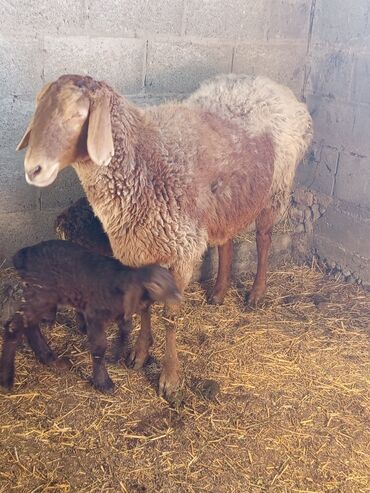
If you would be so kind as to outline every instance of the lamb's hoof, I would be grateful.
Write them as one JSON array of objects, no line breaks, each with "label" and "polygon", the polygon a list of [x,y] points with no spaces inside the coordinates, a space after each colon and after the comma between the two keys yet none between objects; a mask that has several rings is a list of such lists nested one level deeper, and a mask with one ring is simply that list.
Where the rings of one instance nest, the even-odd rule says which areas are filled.
[{"label": "lamb's hoof", "polygon": [[60,357],[50,362],[49,365],[58,369],[65,370],[69,370],[72,366],[72,364],[68,357]]},{"label": "lamb's hoof", "polygon": [[0,375],[0,385],[1,389],[5,392],[8,392],[12,390],[14,382],[14,374],[10,373],[6,374],[3,372],[1,372]]},{"label": "lamb's hoof", "polygon": [[99,391],[106,394],[111,394],[113,393],[115,389],[115,385],[113,381],[108,377],[102,382],[91,380],[91,383],[94,388]]},{"label": "lamb's hoof", "polygon": [[126,363],[127,367],[136,370],[143,368],[149,357],[149,353],[147,352],[143,352],[133,349],[130,353],[126,360]]}]

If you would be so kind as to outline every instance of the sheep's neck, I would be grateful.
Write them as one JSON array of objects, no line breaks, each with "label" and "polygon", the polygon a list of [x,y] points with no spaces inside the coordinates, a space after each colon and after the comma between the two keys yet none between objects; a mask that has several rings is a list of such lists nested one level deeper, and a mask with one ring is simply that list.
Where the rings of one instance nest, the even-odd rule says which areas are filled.
[{"label": "sheep's neck", "polygon": [[[158,179],[147,160],[142,158],[143,144],[146,132],[152,133],[151,123],[147,121],[145,114],[118,95],[114,95],[111,112],[113,137],[115,150],[115,154],[109,165],[105,167],[96,165],[90,160],[77,164],[76,169],[82,185],[95,213],[101,220],[109,236],[125,224],[130,224],[131,228],[144,222],[149,212],[148,208],[153,206],[156,201],[156,195],[154,189],[153,178]],[[151,156],[146,156],[149,160]]]}]

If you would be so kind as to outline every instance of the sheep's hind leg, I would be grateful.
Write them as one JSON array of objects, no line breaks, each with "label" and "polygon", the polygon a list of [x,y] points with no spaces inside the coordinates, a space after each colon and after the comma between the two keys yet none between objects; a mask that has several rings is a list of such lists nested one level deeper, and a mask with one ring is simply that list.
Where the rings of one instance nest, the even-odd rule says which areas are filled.
[{"label": "sheep's hind leg", "polygon": [[218,273],[216,283],[214,287],[213,291],[209,299],[209,304],[222,304],[227,291],[230,285],[231,271],[232,258],[233,252],[233,245],[232,240],[228,240],[225,244],[218,246]]},{"label": "sheep's hind leg", "polygon": [[262,299],[266,291],[266,279],[268,263],[268,255],[272,240],[272,232],[276,215],[274,210],[271,208],[263,209],[256,220],[256,238],[258,262],[257,265],[257,271],[253,285],[247,299],[247,304],[252,307],[257,306],[258,302]]},{"label": "sheep's hind leg", "polygon": [[105,355],[107,347],[107,341],[102,321],[94,317],[87,317],[86,321],[87,323],[87,333],[91,349],[93,365],[92,379],[92,383],[95,388],[103,392],[112,392],[115,386],[113,382],[110,378],[105,365]]},{"label": "sheep's hind leg", "polygon": [[8,320],[4,327],[3,340],[2,352],[0,360],[0,386],[9,391],[13,387],[15,371],[15,358],[18,342],[22,335],[24,327],[23,321],[23,317],[21,313],[17,313],[9,320]]},{"label": "sheep's hind leg", "polygon": [[142,368],[148,359],[149,357],[149,351],[153,343],[153,338],[151,328],[151,317],[150,308],[147,308],[141,312],[141,327],[134,347],[130,353],[127,362],[127,366],[132,368],[136,370]]}]

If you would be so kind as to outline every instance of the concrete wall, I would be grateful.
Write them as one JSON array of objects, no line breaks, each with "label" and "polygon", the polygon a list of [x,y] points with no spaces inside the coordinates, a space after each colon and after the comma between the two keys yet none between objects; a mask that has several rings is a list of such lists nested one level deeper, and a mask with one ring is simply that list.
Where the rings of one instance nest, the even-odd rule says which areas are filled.
[{"label": "concrete wall", "polygon": [[[296,195],[294,214],[294,234],[283,233],[275,239],[274,262],[291,256],[291,243],[303,258],[308,253],[314,229],[313,244],[322,258],[333,264],[338,260],[347,270],[361,272],[369,280],[370,234],[368,181],[370,176],[369,155],[370,92],[369,17],[370,0],[227,0],[85,0],[0,0],[0,232],[0,257],[7,256],[18,247],[53,235],[52,225],[57,212],[82,194],[73,170],[64,171],[53,186],[42,190],[27,186],[23,174],[23,153],[16,154],[14,150],[32,112],[35,94],[46,81],[68,72],[85,73],[106,80],[139,104],[155,103],[170,97],[181,97],[195,89],[201,80],[221,72],[252,73],[265,74],[291,87],[298,97],[306,97],[315,120],[316,134],[313,153],[299,170],[299,182],[315,193],[310,195],[304,190]],[[239,271],[246,263],[243,258],[253,258],[253,243],[239,242],[236,266]]]},{"label": "concrete wall", "polygon": [[304,85],[304,92],[315,124],[315,141],[311,158],[301,167],[299,177],[302,184],[314,191],[324,204],[326,211],[315,224],[313,242],[319,259],[334,273],[341,273],[350,280],[362,279],[366,284],[370,284],[370,13],[370,0],[358,0],[351,2],[344,0],[315,0],[313,4],[309,40],[309,54]]},{"label": "concrete wall", "polygon": [[23,153],[15,153],[15,148],[25,129],[33,108],[35,95],[44,83],[68,72],[81,73],[104,79],[140,104],[155,102],[171,97],[179,97],[194,90],[201,80],[218,73],[233,71],[237,72],[264,73],[290,86],[299,97],[303,86],[305,57],[309,24],[310,0],[228,0],[124,0],[0,0],[0,225],[0,258],[9,255],[19,246],[53,236],[52,225],[57,212],[83,193],[72,170],[64,171],[53,186],[42,190],[27,186],[23,173]]}]

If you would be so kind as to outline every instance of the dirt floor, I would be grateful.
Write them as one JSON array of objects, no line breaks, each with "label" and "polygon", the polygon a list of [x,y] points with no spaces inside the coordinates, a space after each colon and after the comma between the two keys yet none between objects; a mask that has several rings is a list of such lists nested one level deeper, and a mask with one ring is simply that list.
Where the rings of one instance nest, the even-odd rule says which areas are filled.
[{"label": "dirt floor", "polygon": [[[223,307],[207,306],[203,289],[196,285],[189,289],[178,336],[180,355],[187,383],[184,393],[184,405],[175,410],[156,394],[159,368],[157,361],[163,353],[164,334],[159,307],[155,312],[153,324],[156,337],[153,359],[145,371],[136,372],[110,365],[109,371],[118,388],[114,395],[102,395],[89,386],[90,362],[86,339],[76,332],[70,312],[61,314],[57,325],[46,333],[57,353],[71,356],[74,366],[70,372],[58,372],[37,363],[27,347],[18,352],[15,392],[0,395],[0,492],[71,492],[178,493],[337,492],[370,492],[370,295],[357,287],[326,279],[318,272],[309,268],[288,267],[270,274],[268,293],[264,307],[248,313],[243,308],[243,293],[251,284],[250,278],[238,289],[233,289]],[[214,383],[209,387],[206,378],[217,382],[221,389]],[[108,332],[114,336],[114,327]]]}]

